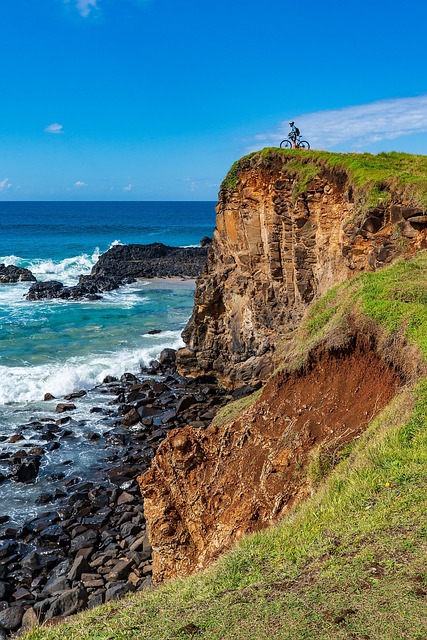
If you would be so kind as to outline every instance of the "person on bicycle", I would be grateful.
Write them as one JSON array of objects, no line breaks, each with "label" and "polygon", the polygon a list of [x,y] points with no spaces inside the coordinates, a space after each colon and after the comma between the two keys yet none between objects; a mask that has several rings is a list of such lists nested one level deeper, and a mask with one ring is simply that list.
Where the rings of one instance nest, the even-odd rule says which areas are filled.
[{"label": "person on bicycle", "polygon": [[292,141],[293,145],[293,148],[296,148],[296,143],[297,137],[300,133],[298,127],[296,127],[294,122],[292,120],[289,124],[291,128],[291,130],[288,136]]}]

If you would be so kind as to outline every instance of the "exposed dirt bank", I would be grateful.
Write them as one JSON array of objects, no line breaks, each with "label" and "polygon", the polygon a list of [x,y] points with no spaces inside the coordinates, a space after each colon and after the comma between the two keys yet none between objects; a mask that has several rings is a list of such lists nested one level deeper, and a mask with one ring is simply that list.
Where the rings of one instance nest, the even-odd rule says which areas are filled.
[{"label": "exposed dirt bank", "polygon": [[354,339],[346,349],[316,351],[302,370],[291,374],[280,373],[271,378],[257,401],[241,413],[240,417],[221,426],[212,425],[206,430],[186,427],[169,435],[159,448],[150,470],[138,479],[145,499],[145,514],[149,523],[154,552],[154,579],[158,582],[171,577],[186,575],[205,567],[243,534],[264,527],[282,515],[292,504],[305,498],[310,491],[306,469],[320,447],[333,459],[342,445],[356,438],[377,413],[392,399],[402,382],[400,374],[381,359],[370,340]]}]

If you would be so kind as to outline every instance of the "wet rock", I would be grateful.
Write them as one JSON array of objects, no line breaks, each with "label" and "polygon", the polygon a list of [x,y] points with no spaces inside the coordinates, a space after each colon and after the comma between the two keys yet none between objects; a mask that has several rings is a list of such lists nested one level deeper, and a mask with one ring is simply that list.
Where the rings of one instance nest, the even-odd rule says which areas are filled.
[{"label": "wet rock", "polygon": [[43,398],[44,401],[50,401],[55,399],[55,397],[50,393],[46,393]]},{"label": "wet rock", "polygon": [[76,409],[76,405],[72,403],[59,403],[56,408],[56,412],[59,413],[63,413],[69,411],[75,410]]},{"label": "wet rock", "polygon": [[67,401],[80,398],[85,396],[87,395],[87,391],[85,390],[81,390],[77,392],[74,392],[65,396],[64,395],[64,400],[68,400]]},{"label": "wet rock", "polygon": [[101,438],[101,435],[98,433],[93,431],[89,431],[88,433],[87,431],[86,437],[88,440],[93,441],[97,440]]},{"label": "wet rock", "polygon": [[140,416],[136,408],[132,408],[132,409],[122,417],[121,422],[124,426],[132,426],[138,422],[139,422]]},{"label": "wet rock", "polygon": [[29,290],[26,297],[27,300],[34,301],[44,299],[50,299],[57,298],[64,287],[62,283],[58,281],[46,281],[44,282],[38,282],[32,285]]},{"label": "wet rock", "polygon": [[7,631],[14,631],[20,627],[25,610],[22,606],[12,606],[0,612],[0,627]]},{"label": "wet rock", "polygon": [[7,441],[7,442],[12,444],[25,440],[24,436],[21,434],[13,434]]},{"label": "wet rock", "polygon": [[176,350],[174,349],[168,348],[164,348],[160,354],[159,359],[159,363],[164,366],[169,366],[174,364],[176,360]]},{"label": "wet rock", "polygon": [[10,476],[14,481],[22,483],[31,483],[36,479],[39,471],[41,456],[30,456],[23,460],[21,459],[17,461],[13,460],[9,465]]},{"label": "wet rock", "polygon": [[119,245],[112,247],[105,253],[100,256],[90,275],[80,275],[77,286],[65,287],[61,282],[53,281],[33,284],[26,296],[27,300],[34,300],[58,298],[66,300],[76,300],[80,299],[99,300],[102,292],[114,290],[122,285],[134,282],[136,278],[143,278],[184,276],[194,278],[199,275],[207,257],[207,248],[194,248],[169,247],[160,243],[155,243],[148,245]]},{"label": "wet rock", "polygon": [[37,282],[35,277],[30,270],[12,265],[6,266],[3,262],[0,266],[0,283],[4,284],[5,283],[30,282]]}]

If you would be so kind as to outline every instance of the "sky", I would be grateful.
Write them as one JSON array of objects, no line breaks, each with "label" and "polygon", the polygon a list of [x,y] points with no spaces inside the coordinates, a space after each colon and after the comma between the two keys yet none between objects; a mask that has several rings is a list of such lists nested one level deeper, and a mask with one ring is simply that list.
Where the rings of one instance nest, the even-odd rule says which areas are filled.
[{"label": "sky", "polygon": [[375,0],[346,3],[330,0],[295,4],[279,0],[0,0],[0,57],[2,64],[0,99],[0,200],[216,200],[220,184],[233,162],[250,151],[279,144],[286,136],[293,119],[313,148],[347,152],[399,151],[427,154],[427,50],[425,44],[426,2],[409,0],[404,4]]}]

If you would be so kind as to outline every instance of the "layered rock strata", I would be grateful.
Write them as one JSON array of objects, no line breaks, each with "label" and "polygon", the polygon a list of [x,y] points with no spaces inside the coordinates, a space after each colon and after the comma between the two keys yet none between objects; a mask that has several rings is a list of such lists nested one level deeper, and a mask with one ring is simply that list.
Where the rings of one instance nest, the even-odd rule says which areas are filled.
[{"label": "layered rock strata", "polygon": [[390,401],[402,379],[393,367],[383,361],[376,350],[376,338],[367,339],[365,328],[354,331],[350,346],[338,349],[308,354],[305,368],[295,373],[271,375],[288,351],[286,347],[310,304],[334,285],[364,271],[373,271],[399,257],[427,247],[427,215],[400,191],[384,185],[384,196],[374,208],[366,204],[366,192],[358,191],[349,170],[328,166],[319,154],[294,154],[268,150],[243,158],[232,170],[220,189],[216,227],[208,260],[197,283],[193,315],[183,334],[186,345],[177,355],[178,369],[191,374],[213,373],[229,388],[266,383],[261,396],[245,409],[243,405],[237,406],[235,415],[202,431],[189,426],[169,434],[159,449],[148,472],[139,478],[154,549],[154,577],[157,582],[175,576],[181,576],[205,567],[243,534],[271,524],[308,493],[307,469],[310,460],[321,452],[335,464],[342,444],[358,436],[379,410]]},{"label": "layered rock strata", "polygon": [[272,369],[276,344],[297,326],[308,305],[332,286],[362,271],[375,270],[406,251],[409,244],[424,236],[427,220],[425,213],[394,193],[380,206],[366,210],[363,216],[360,202],[356,200],[350,178],[343,172],[316,168],[317,175],[305,185],[302,193],[298,194],[300,178],[292,167],[292,156],[271,151],[266,158],[260,153],[240,161],[238,173],[231,188],[225,183],[220,192],[217,208],[216,228],[207,264],[198,280],[193,315],[183,335],[187,346],[178,353],[179,366],[186,372],[196,371],[213,372],[228,385],[238,386],[244,382],[267,379]]}]

